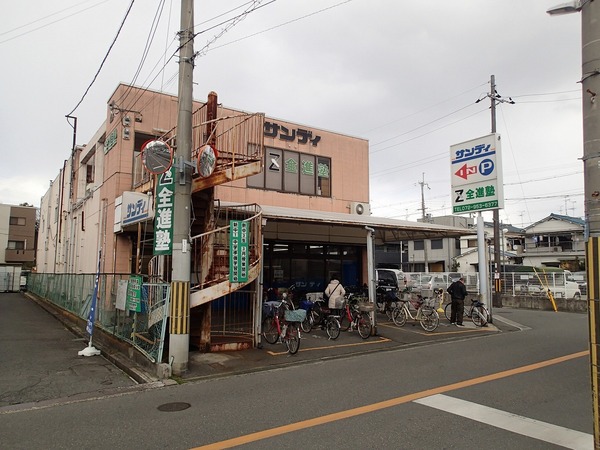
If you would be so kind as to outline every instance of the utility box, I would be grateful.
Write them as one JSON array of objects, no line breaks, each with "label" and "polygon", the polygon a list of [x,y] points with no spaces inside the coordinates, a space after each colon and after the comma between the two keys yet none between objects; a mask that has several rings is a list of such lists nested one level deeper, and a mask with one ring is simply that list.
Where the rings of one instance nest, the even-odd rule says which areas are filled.
[{"label": "utility box", "polygon": [[21,280],[21,266],[9,266],[5,265],[0,267],[0,292],[19,292],[20,288]]}]

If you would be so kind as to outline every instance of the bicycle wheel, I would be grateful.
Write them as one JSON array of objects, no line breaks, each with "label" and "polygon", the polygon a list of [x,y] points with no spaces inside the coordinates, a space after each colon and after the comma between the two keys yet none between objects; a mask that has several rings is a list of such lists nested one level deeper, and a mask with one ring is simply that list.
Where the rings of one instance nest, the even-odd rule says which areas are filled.
[{"label": "bicycle wheel", "polygon": [[394,308],[390,305],[385,305],[385,313],[389,320],[392,321],[393,319],[393,312]]},{"label": "bicycle wheel", "polygon": [[372,325],[368,314],[360,314],[357,320],[357,326],[358,332],[362,339],[367,339],[371,335],[372,329]]},{"label": "bicycle wheel", "polygon": [[312,323],[311,326],[313,327],[321,325],[324,317],[324,315],[322,311],[320,303],[315,303],[311,312],[312,319]]},{"label": "bicycle wheel", "polygon": [[451,321],[451,303],[449,303],[445,306],[444,310],[444,314],[447,320],[450,321]]},{"label": "bicycle wheel", "polygon": [[402,305],[402,307],[396,307],[392,312],[392,317],[393,321],[396,326],[400,327],[404,326],[407,320],[407,314],[405,309]]},{"label": "bicycle wheel", "polygon": [[263,320],[262,327],[262,334],[265,340],[270,344],[275,344],[278,339],[278,332],[276,323],[274,317],[268,317]]},{"label": "bicycle wheel", "polygon": [[311,311],[307,311],[306,317],[305,318],[303,322],[301,322],[301,328],[305,333],[309,333],[312,329],[313,325],[313,316]]},{"label": "bicycle wheel", "polygon": [[479,306],[474,308],[472,312],[471,319],[474,324],[479,327],[481,327],[485,326],[488,322],[488,316],[486,308],[483,306]]},{"label": "bicycle wheel", "polygon": [[327,334],[331,340],[334,340],[338,338],[340,334],[340,325],[338,320],[335,317],[331,317],[327,320],[326,329]]},{"label": "bicycle wheel", "polygon": [[350,328],[351,322],[351,318],[350,320],[348,316],[349,312],[345,307],[342,311],[339,321],[341,331],[346,331]]},{"label": "bicycle wheel", "polygon": [[433,310],[427,310],[421,311],[421,316],[420,323],[422,327],[425,331],[432,332],[438,327],[439,323],[439,315],[436,310],[432,309]]},{"label": "bicycle wheel", "polygon": [[300,347],[300,340],[299,331],[297,323],[289,323],[284,340],[288,350],[289,354],[296,354]]}]

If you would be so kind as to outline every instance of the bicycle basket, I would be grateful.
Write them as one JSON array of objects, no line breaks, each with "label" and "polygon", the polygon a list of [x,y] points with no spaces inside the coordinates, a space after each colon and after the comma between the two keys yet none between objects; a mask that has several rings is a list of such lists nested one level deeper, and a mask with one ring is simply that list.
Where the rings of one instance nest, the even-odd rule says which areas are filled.
[{"label": "bicycle basket", "polygon": [[360,302],[358,305],[359,311],[365,312],[369,312],[374,311],[375,307],[376,306],[372,303],[368,303]]},{"label": "bicycle basket", "polygon": [[305,320],[306,316],[306,310],[302,309],[298,309],[296,310],[286,310],[284,314],[284,317],[286,321],[291,322],[302,322]]}]

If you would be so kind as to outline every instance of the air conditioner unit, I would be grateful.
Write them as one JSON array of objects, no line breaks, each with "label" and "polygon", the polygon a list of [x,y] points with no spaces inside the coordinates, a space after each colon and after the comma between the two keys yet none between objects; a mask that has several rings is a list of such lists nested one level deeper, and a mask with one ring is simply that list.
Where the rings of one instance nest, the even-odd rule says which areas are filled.
[{"label": "air conditioner unit", "polygon": [[350,212],[351,214],[362,215],[370,215],[370,206],[368,203],[358,202],[351,202],[350,207]]}]

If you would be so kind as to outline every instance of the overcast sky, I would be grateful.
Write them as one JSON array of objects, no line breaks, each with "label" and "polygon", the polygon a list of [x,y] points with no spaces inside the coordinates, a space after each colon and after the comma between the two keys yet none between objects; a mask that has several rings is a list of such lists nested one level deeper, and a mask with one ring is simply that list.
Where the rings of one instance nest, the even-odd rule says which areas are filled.
[{"label": "overcast sky", "polygon": [[[512,97],[515,103],[497,105],[497,130],[502,139],[505,208],[499,212],[502,222],[524,227],[553,213],[583,217],[583,188],[581,93],[581,19],[579,14],[551,17],[544,11],[562,1],[546,0],[441,0],[418,1],[378,0],[263,0],[259,8],[235,23],[228,21],[250,7],[253,2],[221,0],[195,1],[196,51],[211,43],[196,61],[194,98],[203,101],[212,89],[225,106],[264,113],[268,116],[370,140],[370,205],[375,216],[414,220],[421,216],[421,183],[427,214],[438,215],[451,214],[449,146],[488,134],[491,130],[489,91],[491,74],[495,76],[498,93],[504,98]],[[130,6],[130,0],[32,0],[5,7],[0,32],[0,99],[0,128],[4,140],[0,170],[0,203],[15,204],[27,202],[36,206],[70,154],[73,131],[64,117],[74,109],[95,76]],[[78,144],[86,144],[104,120],[107,100],[120,81],[177,93],[177,59],[167,60],[176,50],[180,16],[180,1],[136,0],[101,71],[80,105],[72,114],[78,118]],[[148,54],[138,77],[134,78],[146,50]],[[155,33],[152,29],[156,17],[160,17]]]}]

